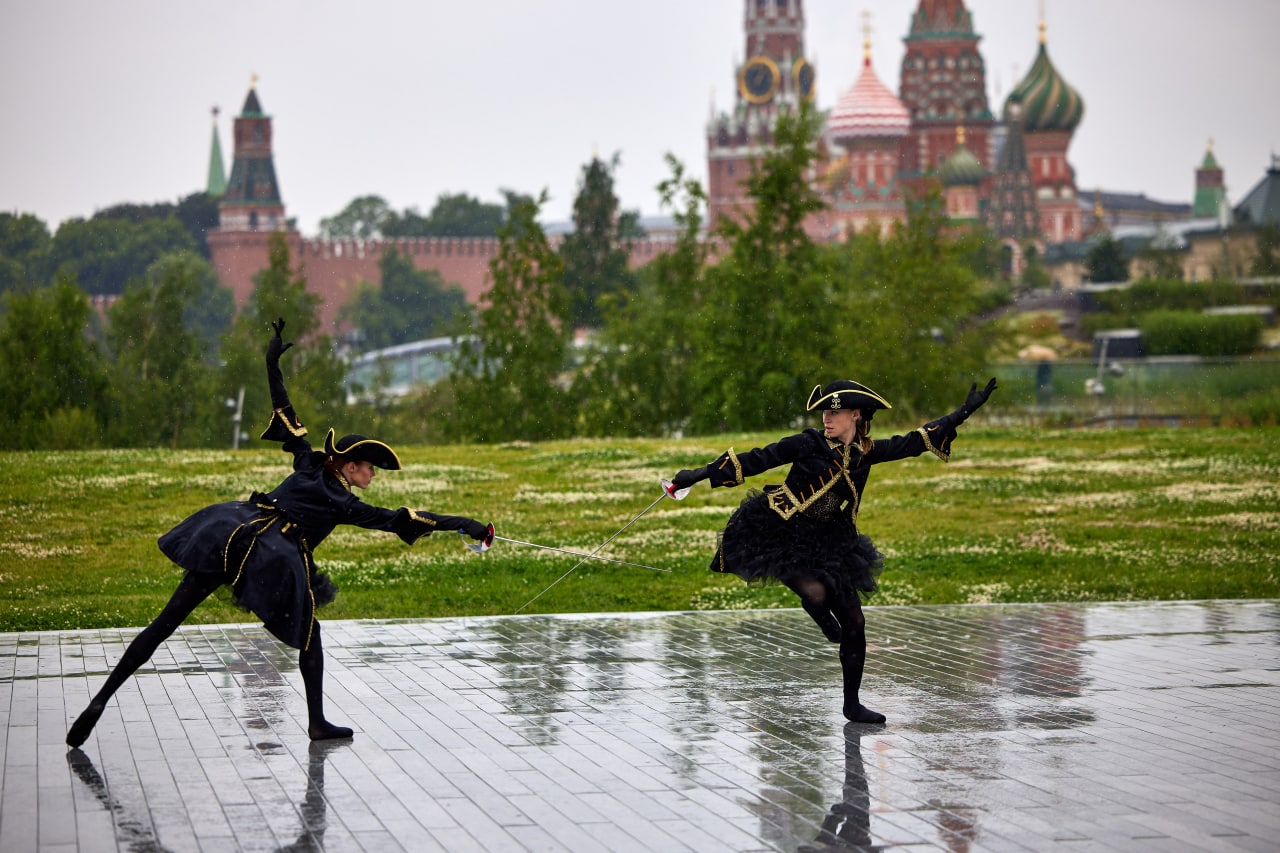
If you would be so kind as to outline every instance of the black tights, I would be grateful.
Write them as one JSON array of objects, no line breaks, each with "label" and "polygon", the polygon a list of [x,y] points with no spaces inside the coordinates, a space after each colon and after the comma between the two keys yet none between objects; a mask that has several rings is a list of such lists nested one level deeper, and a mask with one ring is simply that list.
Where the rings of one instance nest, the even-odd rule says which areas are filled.
[{"label": "black tights", "polygon": [[[202,602],[222,584],[220,576],[187,572],[158,617],[132,641],[102,687],[72,726],[67,737],[67,744],[77,748],[85,741],[105,708],[106,703],[114,694],[155,652]],[[328,723],[323,717],[323,658],[319,623],[314,626],[309,649],[299,652],[299,667],[308,701],[309,733],[313,740],[351,736],[351,730]]]},{"label": "black tights", "polygon": [[789,581],[788,585],[800,597],[803,608],[819,626],[830,641],[839,643],[839,658],[841,662],[844,698],[844,715],[850,720],[867,723],[884,723],[884,716],[866,708],[860,703],[859,694],[866,658],[865,618],[857,595],[847,596],[835,594],[814,576],[805,576]]}]

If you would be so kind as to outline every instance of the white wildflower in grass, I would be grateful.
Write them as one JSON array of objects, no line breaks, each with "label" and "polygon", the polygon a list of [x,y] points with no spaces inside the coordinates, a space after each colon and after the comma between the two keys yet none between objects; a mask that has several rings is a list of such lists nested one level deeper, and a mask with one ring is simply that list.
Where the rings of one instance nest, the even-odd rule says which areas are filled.
[{"label": "white wildflower in grass", "polygon": [[520,486],[511,500],[519,502],[558,504],[584,504],[629,501],[634,499],[630,493],[622,492],[590,491],[558,491],[542,490],[528,486]]},{"label": "white wildflower in grass", "polygon": [[868,602],[874,605],[897,606],[915,605],[923,602],[923,596],[917,588],[908,582],[895,581],[892,577],[883,576],[877,580],[877,590]]},{"label": "white wildflower in grass", "polygon": [[1065,553],[1075,550],[1054,534],[1043,528],[1020,535],[1017,540],[1017,544],[1020,549],[1038,551],[1050,553]]},{"label": "white wildflower in grass", "polygon": [[963,602],[969,604],[989,604],[1010,601],[1012,589],[1008,583],[1002,582],[960,586],[960,594]]},{"label": "white wildflower in grass", "polygon": [[1168,486],[1161,489],[1160,494],[1164,497],[1175,501],[1221,503],[1242,503],[1250,501],[1274,502],[1280,498],[1280,486],[1273,482],[1217,483],[1208,483],[1189,481]]},{"label": "white wildflower in grass", "polygon": [[11,556],[24,560],[36,560],[54,557],[64,557],[76,555],[85,552],[83,547],[68,545],[60,545],[47,547],[28,542],[6,542],[0,544],[0,554]]},{"label": "white wildflower in grass", "polygon": [[718,532],[714,530],[689,531],[662,527],[662,528],[643,530],[632,533],[630,529],[611,544],[622,543],[627,549],[662,550],[669,553],[695,554],[704,551],[709,557],[717,545]]},{"label": "white wildflower in grass", "polygon": [[727,522],[728,518],[736,507],[735,505],[711,505],[682,507],[665,510],[655,509],[652,515],[656,518],[674,521],[682,517],[703,517],[720,518]]},{"label": "white wildflower in grass", "polygon": [[1211,528],[1226,527],[1247,530],[1280,530],[1280,513],[1268,512],[1239,512],[1210,516],[1188,517],[1180,520],[1180,524],[1197,525],[1203,525]]},{"label": "white wildflower in grass", "polygon": [[126,487],[138,486],[153,487],[165,484],[167,481],[153,471],[143,471],[134,473],[111,475],[83,476],[59,476],[52,479],[54,487],[64,492],[79,495],[95,491],[116,491]]}]

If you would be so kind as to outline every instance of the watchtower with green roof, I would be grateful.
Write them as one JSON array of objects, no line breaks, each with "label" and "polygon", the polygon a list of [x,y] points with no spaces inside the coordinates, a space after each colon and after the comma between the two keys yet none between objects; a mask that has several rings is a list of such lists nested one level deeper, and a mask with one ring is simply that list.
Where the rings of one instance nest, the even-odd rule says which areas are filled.
[{"label": "watchtower with green roof", "polygon": [[263,112],[257,93],[255,77],[239,116],[234,120],[234,149],[231,175],[219,208],[220,231],[272,231],[284,229],[287,225],[273,162],[271,117]]},{"label": "watchtower with green roof", "polygon": [[1224,172],[1217,162],[1213,152],[1213,140],[1210,139],[1202,162],[1195,174],[1195,192],[1191,216],[1195,218],[1211,218],[1216,219],[1221,216],[1225,203],[1225,193]]}]

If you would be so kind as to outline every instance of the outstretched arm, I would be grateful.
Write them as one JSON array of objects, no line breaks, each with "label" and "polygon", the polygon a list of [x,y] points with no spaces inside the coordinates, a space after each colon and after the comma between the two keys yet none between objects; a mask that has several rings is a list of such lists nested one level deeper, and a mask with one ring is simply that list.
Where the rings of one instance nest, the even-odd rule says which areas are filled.
[{"label": "outstretched arm", "polygon": [[266,369],[273,410],[270,422],[260,437],[266,440],[286,442],[306,435],[306,429],[299,421],[292,407],[279,365],[280,356],[294,344],[290,342],[284,342],[281,335],[286,322],[281,318],[271,324],[275,334],[269,341],[266,351]]}]

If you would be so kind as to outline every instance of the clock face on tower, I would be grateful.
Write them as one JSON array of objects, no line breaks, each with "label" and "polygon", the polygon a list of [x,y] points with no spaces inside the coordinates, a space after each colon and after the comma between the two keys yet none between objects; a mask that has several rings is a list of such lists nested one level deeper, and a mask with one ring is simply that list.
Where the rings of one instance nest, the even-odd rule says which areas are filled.
[{"label": "clock face on tower", "polygon": [[802,58],[794,63],[792,68],[793,82],[795,90],[803,101],[810,102],[814,99],[815,91],[815,72],[812,65],[806,60]]},{"label": "clock face on tower", "polygon": [[739,75],[739,91],[741,96],[751,103],[760,104],[770,101],[777,90],[780,79],[778,67],[770,58],[758,56],[750,59],[741,67]]}]

